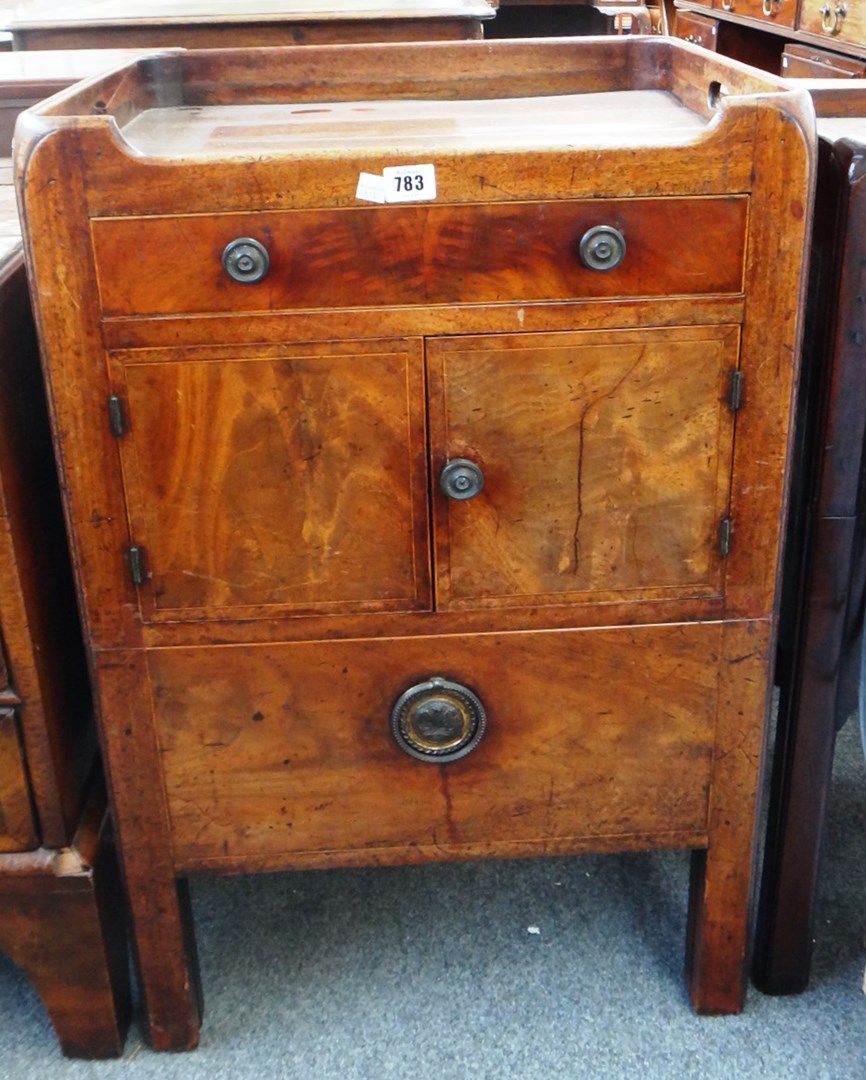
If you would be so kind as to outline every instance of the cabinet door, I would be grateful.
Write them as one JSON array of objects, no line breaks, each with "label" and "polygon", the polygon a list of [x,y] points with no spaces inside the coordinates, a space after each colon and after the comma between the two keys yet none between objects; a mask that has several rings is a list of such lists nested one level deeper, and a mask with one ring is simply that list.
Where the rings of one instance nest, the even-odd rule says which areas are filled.
[{"label": "cabinet door", "polygon": [[[729,381],[738,361],[737,327],[699,327],[621,332],[589,332],[439,339],[428,345],[436,555],[436,594],[439,607],[472,607],[721,595],[723,582],[718,530],[728,508],[734,416],[728,401]],[[447,463],[465,459],[483,475],[483,488],[472,498],[448,498],[437,481]]]},{"label": "cabinet door", "polygon": [[139,592],[145,618],[253,617],[265,608],[297,611],[408,610],[429,606],[428,505],[422,350],[419,340],[324,345],[145,350],[113,355],[112,379],[126,404],[128,430],[120,442],[132,541],[143,550],[148,579]]}]

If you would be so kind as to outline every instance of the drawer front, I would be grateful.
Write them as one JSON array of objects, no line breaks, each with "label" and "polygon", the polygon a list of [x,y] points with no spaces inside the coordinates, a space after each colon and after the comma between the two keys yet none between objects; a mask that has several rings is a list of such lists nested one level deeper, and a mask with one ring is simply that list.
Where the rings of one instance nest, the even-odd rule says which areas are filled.
[{"label": "drawer front", "polygon": [[692,12],[677,11],[676,16],[676,35],[680,38],[703,47],[713,52],[717,51],[718,43],[718,21],[714,19]]},{"label": "drawer front", "polygon": [[[655,837],[677,847],[676,836],[705,831],[716,705],[721,624],[547,632],[159,650],[148,655],[177,869],[269,858],[293,865],[365,852],[369,861],[416,857],[445,858],[464,852],[507,854],[508,845],[583,844],[593,838]],[[445,764],[417,759],[401,749],[392,733],[391,707],[411,687],[437,676],[473,690],[486,712],[486,733],[466,756]]]},{"label": "drawer front", "polygon": [[32,809],[28,779],[18,732],[15,709],[0,706],[0,854],[34,849],[39,843],[37,831]]},{"label": "drawer front", "polygon": [[832,52],[798,44],[786,45],[781,62],[781,74],[786,77],[795,78],[828,78],[851,79],[862,78],[866,69],[866,62]]},{"label": "drawer front", "polygon": [[829,44],[835,40],[849,44],[866,45],[866,11],[862,2],[855,0],[801,0],[801,8],[799,22],[799,29],[820,35],[826,38]]},{"label": "drawer front", "polygon": [[775,23],[782,26],[793,27],[796,21],[798,0],[715,0],[714,7],[739,15],[764,21]]},{"label": "drawer front", "polygon": [[[102,309],[107,318],[183,313],[330,309],[396,305],[481,304],[615,297],[739,293],[743,287],[747,200],[744,196],[710,198],[392,207],[359,209],[93,220],[91,224]],[[254,239],[268,251],[269,265],[265,278],[253,284],[233,281],[222,266],[222,254],[231,241],[244,237]],[[581,262],[580,243],[588,230],[601,225],[614,226],[626,239],[625,257],[615,269],[590,269]]]}]

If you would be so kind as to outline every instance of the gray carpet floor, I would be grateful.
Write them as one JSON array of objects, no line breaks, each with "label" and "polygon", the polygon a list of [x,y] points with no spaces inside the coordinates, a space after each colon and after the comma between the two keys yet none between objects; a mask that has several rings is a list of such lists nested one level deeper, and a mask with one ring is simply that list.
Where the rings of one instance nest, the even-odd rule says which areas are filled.
[{"label": "gray carpet floor", "polygon": [[0,956],[0,1079],[7,1080],[158,1078],[162,1080],[355,1080],[553,1080],[557,1078],[740,1078],[866,1080],[866,998],[862,991],[866,911],[866,771],[855,725],[850,722],[839,737],[811,985],[803,996],[771,999],[750,988],[745,1011],[738,1017],[698,1018],[690,1012],[682,980],[688,857],[674,853],[552,859],[198,880],[192,885],[207,1011],[200,1049],[188,1055],[158,1055],[148,1050],[135,1026],[122,1061],[98,1063],[64,1061],[37,995],[10,962]]}]

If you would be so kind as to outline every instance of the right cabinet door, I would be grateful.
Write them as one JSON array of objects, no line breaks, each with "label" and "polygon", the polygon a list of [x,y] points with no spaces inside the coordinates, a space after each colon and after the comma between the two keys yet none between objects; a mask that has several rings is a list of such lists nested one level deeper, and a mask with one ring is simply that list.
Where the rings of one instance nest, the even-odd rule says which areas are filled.
[{"label": "right cabinet door", "polygon": [[[721,595],[723,570],[717,535],[729,503],[734,417],[728,392],[739,354],[739,327],[718,326],[608,332],[581,332],[433,339],[427,345],[437,604],[442,609]],[[463,493],[446,482],[458,462],[476,477]]]}]

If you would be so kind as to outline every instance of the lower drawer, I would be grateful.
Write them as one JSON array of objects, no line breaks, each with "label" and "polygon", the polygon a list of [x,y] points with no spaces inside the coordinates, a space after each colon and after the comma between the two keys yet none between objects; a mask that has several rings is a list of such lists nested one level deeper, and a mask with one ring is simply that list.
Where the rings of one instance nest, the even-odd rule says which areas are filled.
[{"label": "lower drawer", "polygon": [[866,61],[796,43],[786,45],[782,56],[781,73],[784,77],[797,78],[824,78],[857,79],[862,78],[866,69]]},{"label": "lower drawer", "polygon": [[[699,845],[705,833],[718,687],[721,624],[686,625],[154,650],[149,661],[177,870],[210,867],[232,869],[375,863],[577,850]],[[457,761],[418,760],[400,748],[392,731],[392,705],[406,690],[435,676],[467,686],[478,696],[486,713],[486,730],[476,747]],[[408,728],[410,735],[442,736],[456,715],[446,704],[440,712],[416,713]]]},{"label": "lower drawer", "polygon": [[718,21],[694,12],[676,11],[676,36],[682,39],[701,46],[716,53],[718,46]]}]

